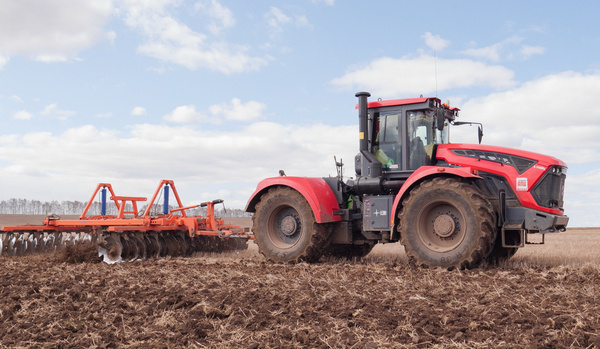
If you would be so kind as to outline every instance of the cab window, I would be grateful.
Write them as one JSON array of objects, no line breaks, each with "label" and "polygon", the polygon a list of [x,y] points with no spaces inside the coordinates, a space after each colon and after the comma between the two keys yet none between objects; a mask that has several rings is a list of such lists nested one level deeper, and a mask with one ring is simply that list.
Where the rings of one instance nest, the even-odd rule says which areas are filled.
[{"label": "cab window", "polygon": [[381,163],[384,170],[400,170],[401,165],[401,143],[399,135],[399,114],[375,114],[376,118],[374,134],[375,135],[372,150],[372,152]]}]

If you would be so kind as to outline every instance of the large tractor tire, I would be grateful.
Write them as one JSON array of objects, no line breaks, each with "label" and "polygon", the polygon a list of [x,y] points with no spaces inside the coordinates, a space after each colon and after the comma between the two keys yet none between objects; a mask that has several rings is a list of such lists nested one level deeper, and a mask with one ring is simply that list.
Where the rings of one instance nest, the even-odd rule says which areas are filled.
[{"label": "large tractor tire", "polygon": [[253,216],[253,229],[255,240],[260,252],[269,260],[275,262],[315,262],[320,258],[330,241],[331,232],[328,224],[317,224],[311,207],[302,195],[293,189],[285,187],[276,187],[271,189],[264,195],[256,206],[256,211]]},{"label": "large tractor tire", "polygon": [[474,186],[456,179],[439,177],[421,183],[419,187],[411,191],[409,197],[405,200],[398,216],[400,223],[401,242],[404,246],[410,262],[421,266],[464,269],[478,266],[490,252],[494,239],[495,215],[490,204]]}]

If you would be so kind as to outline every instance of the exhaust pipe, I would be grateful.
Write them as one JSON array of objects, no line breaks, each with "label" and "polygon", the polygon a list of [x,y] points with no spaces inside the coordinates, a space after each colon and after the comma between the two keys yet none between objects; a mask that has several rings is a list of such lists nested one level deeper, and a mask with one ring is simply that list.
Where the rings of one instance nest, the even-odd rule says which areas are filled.
[{"label": "exhaust pipe", "polygon": [[368,150],[368,143],[367,134],[368,130],[367,109],[368,98],[372,95],[368,92],[359,92],[354,95],[358,98],[359,120],[359,151],[364,151]]},{"label": "exhaust pipe", "polygon": [[368,109],[368,98],[372,95],[367,92],[359,92],[354,96],[358,97],[359,121],[359,153],[355,158],[355,169],[357,174],[357,178],[353,188],[359,193],[372,194],[378,193],[382,191],[382,165],[369,150],[369,139],[368,134],[369,130]]}]

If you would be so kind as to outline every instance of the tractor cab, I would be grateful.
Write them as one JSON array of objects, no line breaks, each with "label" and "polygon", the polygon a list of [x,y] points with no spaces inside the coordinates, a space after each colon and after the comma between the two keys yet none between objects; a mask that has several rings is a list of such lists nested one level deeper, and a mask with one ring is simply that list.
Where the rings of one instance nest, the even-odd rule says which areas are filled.
[{"label": "tractor cab", "polygon": [[[365,102],[366,109],[365,120],[360,120],[365,130],[361,130],[361,151],[355,159],[357,176],[376,177],[383,176],[389,179],[395,178],[399,179],[408,177],[412,172],[422,166],[433,165],[436,145],[448,143],[449,139],[448,124],[454,121],[458,114],[459,109],[450,107],[434,97],[423,97],[419,98]],[[381,166],[381,173],[376,169]]]}]

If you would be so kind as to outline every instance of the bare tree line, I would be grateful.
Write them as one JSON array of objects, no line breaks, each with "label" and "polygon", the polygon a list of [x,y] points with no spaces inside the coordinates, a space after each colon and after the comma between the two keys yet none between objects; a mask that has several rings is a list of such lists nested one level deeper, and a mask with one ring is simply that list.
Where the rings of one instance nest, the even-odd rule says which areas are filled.
[{"label": "bare tree line", "polygon": [[[72,201],[60,201],[55,200],[48,202],[44,202],[37,200],[20,199],[13,198],[0,201],[0,214],[14,214],[37,215],[80,215],[88,202]],[[252,213],[247,213],[240,209],[226,209],[218,204],[215,208],[215,214],[220,217],[250,217]],[[101,215],[101,206],[100,202],[93,202],[87,214],[88,216]],[[206,215],[206,208],[199,208],[190,209],[185,212],[189,215]],[[116,215],[118,211],[117,207],[111,202],[106,205],[106,215]],[[162,205],[154,204],[150,213],[160,214],[164,211]],[[131,204],[127,204],[125,211],[132,211]],[[147,208],[144,206],[139,208],[140,214]],[[169,204],[169,209],[175,208]]]}]

